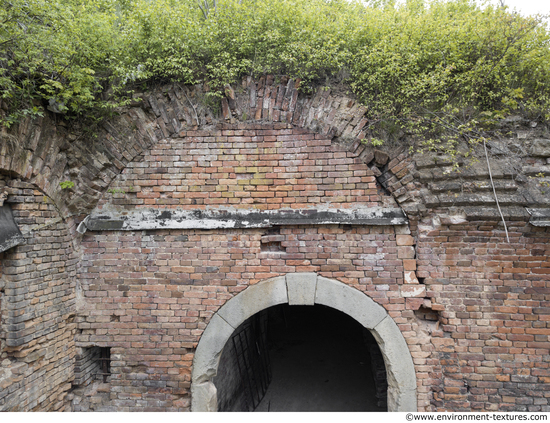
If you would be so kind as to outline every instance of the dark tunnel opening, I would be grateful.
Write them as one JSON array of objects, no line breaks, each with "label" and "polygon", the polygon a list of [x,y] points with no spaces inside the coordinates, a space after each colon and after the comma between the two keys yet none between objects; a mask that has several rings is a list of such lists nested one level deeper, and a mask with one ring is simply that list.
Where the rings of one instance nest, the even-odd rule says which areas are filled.
[{"label": "dark tunnel opening", "polygon": [[245,321],[234,333],[224,348],[214,383],[217,389],[218,411],[381,411],[387,411],[387,388],[386,373],[382,356],[375,340],[368,330],[348,315],[326,306],[291,306],[284,304],[264,310]]}]

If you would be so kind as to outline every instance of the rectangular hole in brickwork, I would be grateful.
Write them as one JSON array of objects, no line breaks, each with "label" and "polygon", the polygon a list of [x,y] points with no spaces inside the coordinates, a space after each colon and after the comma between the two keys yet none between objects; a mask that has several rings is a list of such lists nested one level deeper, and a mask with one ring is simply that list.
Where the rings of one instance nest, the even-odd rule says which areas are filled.
[{"label": "rectangular hole in brickwork", "polygon": [[439,313],[436,311],[426,307],[422,306],[417,310],[413,312],[415,313],[415,314],[419,319],[429,321],[435,322],[439,320]]},{"label": "rectangular hole in brickwork", "polygon": [[261,238],[260,245],[262,252],[286,252],[286,248],[281,244],[285,240],[285,236],[280,234],[280,230],[279,226],[274,228],[270,228]]},{"label": "rectangular hole in brickwork", "polygon": [[75,379],[73,383],[74,386],[86,386],[96,380],[101,380],[105,382],[110,375],[110,347],[105,347],[93,346],[91,347],[77,348],[77,353],[75,359]]},{"label": "rectangular hole in brickwork", "polygon": [[103,379],[103,382],[106,383],[111,375],[111,347],[99,347],[99,356],[97,359],[99,362],[99,371],[95,374],[98,376],[97,379]]},{"label": "rectangular hole in brickwork", "polygon": [[285,248],[281,245],[281,242],[279,242],[273,241],[275,242],[270,242],[262,243],[261,246],[261,251],[264,252],[286,252]]}]

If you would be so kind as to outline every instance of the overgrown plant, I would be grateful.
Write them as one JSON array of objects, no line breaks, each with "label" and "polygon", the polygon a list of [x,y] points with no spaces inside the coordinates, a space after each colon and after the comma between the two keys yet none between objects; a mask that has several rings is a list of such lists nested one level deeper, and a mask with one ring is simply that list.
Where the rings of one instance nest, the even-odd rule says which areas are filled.
[{"label": "overgrown plant", "polygon": [[63,181],[59,183],[61,189],[69,189],[74,187],[75,185],[76,184],[72,181]]},{"label": "overgrown plant", "polygon": [[110,80],[114,74],[112,67],[116,60],[116,45],[121,33],[116,24],[116,1],[104,0],[85,1],[75,0],[0,0],[0,96],[1,100],[0,125],[8,127],[26,116],[41,116],[46,108],[56,113],[75,116],[108,109],[121,104],[120,99],[102,97],[108,87],[113,85]]},{"label": "overgrown plant", "polygon": [[442,149],[456,155],[459,143],[466,141],[477,142],[493,130],[510,114],[522,114],[532,119],[550,119],[550,35],[547,24],[541,17],[523,17],[505,8],[485,4],[479,7],[473,0],[409,0],[398,7],[390,0],[371,1],[366,4],[341,0],[22,0],[0,0],[0,82],[2,101],[2,125],[9,126],[24,116],[44,114],[44,108],[70,116],[97,115],[124,103],[124,92],[152,81],[178,81],[186,84],[207,83],[211,90],[209,95],[223,96],[223,87],[246,75],[274,74],[302,78],[304,90],[315,84],[330,85],[331,81],[344,81],[367,107],[372,139],[381,140],[419,137],[424,140],[424,148]]},{"label": "overgrown plant", "polygon": [[[379,13],[379,21],[385,22],[376,31],[365,36],[365,46],[355,56],[351,85],[364,103],[370,106],[371,119],[379,124],[373,126],[373,134],[387,137],[383,123],[393,125],[402,131],[402,135],[417,136],[422,140],[423,147],[430,150],[442,150],[451,155],[458,154],[457,146],[462,140],[474,145],[493,132],[505,117],[515,114],[522,114],[533,119],[550,119],[549,98],[550,66],[548,29],[541,17],[526,18],[500,7],[477,8],[468,1],[434,2],[428,8],[422,0],[408,2],[405,7]],[[368,39],[377,38],[375,45],[368,45]]]}]

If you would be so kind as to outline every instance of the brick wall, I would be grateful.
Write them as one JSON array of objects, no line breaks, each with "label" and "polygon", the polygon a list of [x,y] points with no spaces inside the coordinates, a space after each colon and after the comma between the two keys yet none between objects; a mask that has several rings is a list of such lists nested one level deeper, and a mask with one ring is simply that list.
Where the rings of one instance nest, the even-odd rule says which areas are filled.
[{"label": "brick wall", "polygon": [[3,253],[2,266],[3,279],[5,284],[2,301],[2,331],[6,341],[2,343],[0,375],[0,410],[21,411],[40,410],[61,411],[66,409],[67,404],[65,400],[74,372],[74,361],[76,260],[69,231],[49,198],[29,184],[10,179],[7,183],[7,203],[11,206],[16,222],[22,230],[26,242]]},{"label": "brick wall", "polygon": [[5,322],[7,318],[7,310],[5,298],[5,281],[3,277],[2,270],[2,265],[4,257],[4,253],[0,253],[0,363],[7,358],[7,354],[4,352],[6,347],[6,334],[4,330],[3,322]]},{"label": "brick wall", "polygon": [[[548,410],[547,393],[539,388],[548,378],[547,280],[548,230],[531,227],[520,215],[510,226],[512,245],[505,244],[501,226],[490,218],[479,222],[463,219],[461,224],[441,227],[411,214],[412,238],[404,227],[285,226],[268,229],[182,230],[87,233],[83,239],[84,255],[81,277],[87,308],[79,316],[77,345],[112,346],[111,404],[119,410],[187,410],[189,406],[190,367],[197,342],[211,315],[236,293],[264,279],[293,272],[314,272],[346,283],[362,291],[386,308],[405,336],[416,367],[419,410]],[[172,208],[195,209],[237,208],[271,209],[328,207],[343,208],[361,204],[377,207],[397,204],[380,186],[406,204],[415,198],[419,184],[412,179],[414,164],[406,155],[378,159],[358,145],[344,148],[324,137],[282,124],[241,126],[237,128],[182,132],[180,137],[163,140],[126,167],[99,202],[99,209]],[[529,318],[521,322],[518,313],[503,315],[512,302],[518,309],[522,300]],[[516,369],[528,361],[534,370]],[[514,286],[513,296],[506,289],[507,284]]]},{"label": "brick wall", "polygon": [[432,360],[439,360],[440,370],[424,383],[434,390],[433,406],[435,410],[512,411],[550,411],[550,354],[550,246],[548,242],[550,233],[549,228],[536,228],[521,221],[508,222],[511,243],[507,243],[501,222],[473,221],[458,225],[434,227],[418,239],[418,276],[423,279],[436,303],[443,306],[440,322],[446,338],[433,342]]},{"label": "brick wall", "polygon": [[85,252],[82,277],[85,299],[93,308],[79,316],[77,342],[78,346],[95,345],[112,347],[112,384],[113,404],[123,410],[166,410],[187,409],[189,405],[190,369],[194,351],[201,334],[213,313],[230,298],[251,284],[275,276],[293,272],[312,271],[324,276],[341,280],[361,290],[399,316],[405,308],[405,299],[400,296],[399,287],[403,282],[402,261],[397,258],[397,249],[393,227],[347,228],[334,226],[317,228],[305,227],[284,227],[278,235],[283,252],[262,251],[262,239],[266,237],[264,230],[175,231],[119,232],[86,235],[83,241]]},{"label": "brick wall", "polygon": [[195,209],[215,208],[220,206],[263,209],[329,207],[351,207],[357,204],[379,206],[381,200],[372,171],[344,147],[332,143],[330,138],[284,124],[266,125],[252,124],[240,129],[221,129],[206,131],[184,131],[180,133],[181,138],[171,138],[161,141],[135,161],[130,163],[109,188],[99,203],[100,208],[107,204],[126,208],[153,207]]},{"label": "brick wall", "polygon": [[[404,278],[403,260],[400,253],[412,246],[399,246],[393,226],[362,227],[331,225],[317,226],[287,226],[264,229],[179,230],[87,232],[82,241],[84,253],[80,277],[87,309],[79,313],[77,343],[81,347],[95,345],[112,347],[111,397],[113,406],[121,410],[188,410],[190,402],[190,373],[194,350],[212,314],[230,298],[250,285],[271,277],[296,272],[313,272],[351,284],[385,306],[397,318],[406,310],[406,300],[401,294]],[[359,204],[378,207],[393,201],[379,189],[372,171],[353,154],[329,139],[285,124],[265,125],[253,124],[245,127],[181,133],[186,138],[172,138],[161,141],[128,166],[114,182],[99,203],[99,209],[167,208],[176,207],[187,209],[243,208],[272,209],[349,208]],[[411,324],[412,315],[401,320]],[[414,260],[414,253],[402,256]]]},{"label": "brick wall", "polygon": [[[262,279],[291,272],[312,271],[356,287],[384,306],[403,333],[414,360],[418,383],[418,410],[548,410],[549,352],[548,229],[532,227],[526,207],[548,209],[550,198],[536,175],[547,172],[550,159],[545,124],[533,129],[514,127],[513,139],[488,142],[493,178],[511,234],[512,244],[505,243],[485,165],[465,168],[458,174],[450,173],[450,159],[442,155],[409,155],[403,150],[376,151],[360,143],[367,134],[366,107],[336,92],[317,90],[311,97],[297,92],[297,81],[269,77],[254,81],[248,77],[237,90],[228,90],[219,117],[202,102],[204,87],[166,86],[136,97],[136,104],[101,128],[99,138],[91,143],[48,118],[24,122],[13,130],[19,141],[13,153],[4,142],[0,149],[0,170],[32,183],[24,183],[0,174],[0,188],[8,186],[8,201],[28,242],[0,255],[1,268],[0,395],[0,410],[64,410],[74,371],[75,339],[79,348],[111,347],[113,375],[110,384],[90,384],[79,410],[188,410],[190,373],[194,350],[211,314],[235,294]],[[268,229],[123,231],[88,232],[83,239],[81,260],[76,225],[98,203],[101,210],[128,211],[141,208],[220,209],[339,209],[356,207],[401,207],[408,215],[410,226],[284,226]],[[74,180],[75,188],[61,190],[59,181]],[[78,331],[72,320],[78,302]]]}]

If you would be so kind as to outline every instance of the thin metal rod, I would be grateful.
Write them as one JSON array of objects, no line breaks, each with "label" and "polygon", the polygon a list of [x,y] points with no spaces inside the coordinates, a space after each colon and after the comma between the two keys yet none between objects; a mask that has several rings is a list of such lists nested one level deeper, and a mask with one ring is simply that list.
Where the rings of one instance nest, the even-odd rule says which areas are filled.
[{"label": "thin metal rod", "polygon": [[483,139],[483,143],[487,165],[489,173],[490,181],[492,186],[495,199],[497,207],[503,223],[504,225],[505,232],[506,234],[507,242],[510,243],[507,227],[505,220],[500,207],[495,187],[492,176],[487,150],[485,139]]}]

